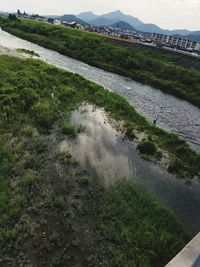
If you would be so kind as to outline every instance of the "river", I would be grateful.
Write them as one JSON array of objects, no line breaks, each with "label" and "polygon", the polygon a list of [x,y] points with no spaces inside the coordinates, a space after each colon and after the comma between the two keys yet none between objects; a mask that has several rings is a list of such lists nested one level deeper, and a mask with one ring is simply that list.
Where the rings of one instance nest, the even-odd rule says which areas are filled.
[{"label": "river", "polygon": [[161,91],[152,87],[138,83],[128,78],[93,67],[79,61],[60,54],[54,51],[42,47],[14,36],[0,29],[0,45],[13,49],[22,48],[34,51],[40,55],[40,59],[46,62],[78,74],[103,86],[108,89],[116,92],[122,95],[142,114],[151,121],[158,116],[158,126],[177,133],[187,140],[194,150],[200,151],[200,109],[185,101],[177,98],[168,94],[165,94]]}]

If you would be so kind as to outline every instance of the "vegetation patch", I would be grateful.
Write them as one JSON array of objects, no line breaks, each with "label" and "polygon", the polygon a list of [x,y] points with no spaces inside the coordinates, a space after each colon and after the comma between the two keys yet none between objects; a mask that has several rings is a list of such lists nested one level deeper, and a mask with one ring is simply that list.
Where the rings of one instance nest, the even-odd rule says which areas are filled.
[{"label": "vegetation patch", "polygon": [[57,157],[61,164],[67,165],[76,164],[77,164],[77,162],[68,151],[63,151],[57,154]]},{"label": "vegetation patch", "polygon": [[[113,118],[124,123],[124,131],[129,139],[134,139],[134,132],[141,133],[148,137],[149,140],[153,142],[158,149],[168,154],[170,160],[181,162],[181,164],[177,174],[183,177],[190,177],[199,176],[200,170],[200,155],[196,152],[192,150],[186,142],[175,134],[167,132],[154,126],[143,117],[121,96],[115,93],[109,91],[83,78],[78,75],[61,70],[36,60],[30,59],[25,60],[12,58],[7,56],[0,56],[0,67],[1,71],[0,82],[1,86],[0,93],[0,126],[3,132],[8,132],[12,130],[13,134],[21,135],[25,136],[24,131],[28,135],[46,134],[50,133],[55,125],[59,126],[58,132],[74,137],[79,133],[84,130],[85,127],[81,125],[71,125],[69,113],[84,102],[88,102],[99,107],[103,107],[109,114]],[[43,147],[43,144],[38,144],[38,147]],[[35,142],[42,142],[42,140],[38,141],[34,138]],[[27,126],[29,129],[27,133]]]},{"label": "vegetation patch", "polygon": [[66,135],[73,138],[77,137],[78,134],[84,131],[86,127],[82,125],[73,125],[69,122],[65,122],[67,121],[63,122],[61,126],[60,127],[60,133],[64,135]]},{"label": "vegetation patch", "polygon": [[141,46],[128,44],[125,42],[119,42],[96,34],[79,31],[67,28],[29,20],[25,19],[16,20],[0,17],[0,24],[2,28],[12,34],[61,53],[70,57],[75,58],[94,66],[129,77],[135,80],[158,88],[165,92],[186,100],[200,107],[200,67],[199,60],[188,56],[183,55],[152,48],[145,48]]},{"label": "vegetation patch", "polygon": [[[68,151],[54,152],[60,139],[57,135],[60,120],[82,103],[86,101],[104,107],[112,117],[126,122],[141,130],[153,135],[157,145],[168,144],[170,153],[175,157],[184,147],[186,155],[180,159],[184,165],[190,163],[190,170],[196,173],[199,167],[199,155],[191,151],[184,142],[180,141],[178,137],[167,133],[152,126],[131,107],[128,102],[120,96],[84,79],[77,75],[63,71],[36,60],[30,59],[24,60],[0,55],[0,193],[0,266],[57,266],[61,267],[82,266],[107,266],[111,267],[132,266],[164,266],[188,242],[188,236],[176,218],[172,215],[155,200],[131,182],[124,180],[118,184],[106,190],[94,182],[96,177],[90,177],[86,169],[84,171]],[[179,151],[174,150],[175,142],[179,143]]]},{"label": "vegetation patch", "polygon": [[90,180],[91,180],[89,176],[81,176],[79,179],[79,184],[82,186],[88,186],[90,184]]},{"label": "vegetation patch", "polygon": [[39,54],[31,50],[24,49],[20,48],[22,49],[17,49],[17,52],[26,54],[31,56],[40,57]]},{"label": "vegetation patch", "polygon": [[151,155],[155,155],[155,154],[157,151],[157,149],[155,145],[152,141],[148,141],[144,140],[140,142],[137,146],[138,151],[142,154]]},{"label": "vegetation patch", "polygon": [[[171,221],[173,215],[166,209],[158,204],[158,202],[137,185],[130,180],[123,179],[113,186],[106,192],[97,188],[91,188],[88,199],[92,211],[97,222],[97,230],[99,233],[99,248],[95,255],[91,255],[88,259],[88,266],[107,266],[112,267],[119,266],[164,266],[170,259],[167,254],[176,255],[177,247],[182,247],[187,237],[182,231],[179,223],[175,218]],[[157,251],[161,257],[157,257]]]}]

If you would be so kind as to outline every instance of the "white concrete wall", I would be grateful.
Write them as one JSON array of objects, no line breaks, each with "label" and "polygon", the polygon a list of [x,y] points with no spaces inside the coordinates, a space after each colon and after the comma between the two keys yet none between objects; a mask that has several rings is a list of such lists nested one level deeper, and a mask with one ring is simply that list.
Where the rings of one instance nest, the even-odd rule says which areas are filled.
[{"label": "white concrete wall", "polygon": [[165,266],[167,267],[200,267],[200,233],[199,233],[177,256],[170,262]]}]

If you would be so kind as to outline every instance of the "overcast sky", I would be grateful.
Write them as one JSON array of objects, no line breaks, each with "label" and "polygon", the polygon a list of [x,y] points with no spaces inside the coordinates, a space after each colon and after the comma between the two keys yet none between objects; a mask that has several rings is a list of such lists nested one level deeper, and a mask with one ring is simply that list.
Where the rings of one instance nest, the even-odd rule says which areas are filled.
[{"label": "overcast sky", "polygon": [[20,10],[32,13],[49,14],[77,14],[84,11],[92,11],[97,14],[107,13],[116,10],[120,10],[125,13],[137,17],[145,23],[154,23],[163,28],[174,29],[182,29],[184,28],[194,30],[200,30],[200,0],[95,0],[25,0],[0,0],[0,10],[5,11],[14,11],[19,8]]}]

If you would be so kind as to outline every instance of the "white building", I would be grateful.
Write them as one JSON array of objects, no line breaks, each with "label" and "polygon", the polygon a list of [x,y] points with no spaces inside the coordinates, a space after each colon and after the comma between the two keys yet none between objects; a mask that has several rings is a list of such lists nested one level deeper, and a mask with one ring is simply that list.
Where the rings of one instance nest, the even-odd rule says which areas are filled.
[{"label": "white building", "polygon": [[152,33],[151,37],[153,41],[163,44],[164,44],[179,48],[194,51],[200,51],[200,42],[192,41],[184,38],[168,35],[156,33]]},{"label": "white building", "polygon": [[54,20],[53,23],[55,25],[61,25],[61,21],[59,20]]}]

